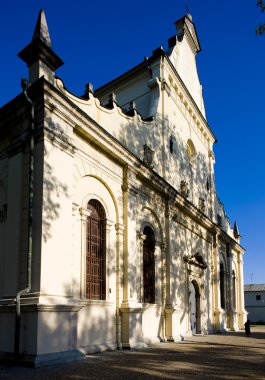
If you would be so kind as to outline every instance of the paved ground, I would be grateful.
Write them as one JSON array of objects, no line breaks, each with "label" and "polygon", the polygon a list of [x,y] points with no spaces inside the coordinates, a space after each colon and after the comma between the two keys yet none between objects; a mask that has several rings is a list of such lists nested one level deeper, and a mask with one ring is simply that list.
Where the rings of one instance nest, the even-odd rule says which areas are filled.
[{"label": "paved ground", "polygon": [[35,369],[18,367],[8,367],[0,364],[0,379],[40,379],[107,379],[111,380],[152,379],[202,379],[206,380],[213,379],[265,379],[265,329],[252,328],[252,334],[250,338],[245,337],[243,332],[222,335],[194,336],[180,343],[164,343],[154,344],[151,348],[139,350],[106,352],[87,356],[84,360],[73,363],[68,363]]}]

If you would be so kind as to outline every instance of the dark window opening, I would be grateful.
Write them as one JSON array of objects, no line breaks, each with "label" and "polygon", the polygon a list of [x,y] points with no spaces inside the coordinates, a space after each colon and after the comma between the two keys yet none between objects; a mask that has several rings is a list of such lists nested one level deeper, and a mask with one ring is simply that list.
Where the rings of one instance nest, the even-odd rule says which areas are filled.
[{"label": "dark window opening", "polygon": [[86,296],[88,299],[101,300],[106,300],[106,287],[105,283],[106,263],[106,217],[104,207],[96,200],[93,199],[89,201],[87,208],[91,213],[87,220],[87,241],[86,248],[87,246],[86,259]]},{"label": "dark window opening", "polygon": [[210,189],[210,180],[208,176],[207,178],[206,187],[207,191],[211,190]]},{"label": "dark window opening", "polygon": [[2,223],[6,221],[7,219],[7,204],[3,204],[0,208],[0,223]]},{"label": "dark window opening", "polygon": [[259,301],[261,300],[261,295],[256,295],[256,300]]},{"label": "dark window opening", "polygon": [[155,249],[155,236],[153,231],[151,227],[147,226],[143,229],[143,233],[146,237],[144,241],[143,248],[143,303],[155,303],[155,254],[154,256]]},{"label": "dark window opening", "polygon": [[225,277],[224,268],[223,264],[220,264],[220,294],[221,308],[224,309],[225,309]]},{"label": "dark window opening", "polygon": [[173,154],[174,150],[174,143],[173,138],[174,137],[170,136],[169,145],[170,153]]}]

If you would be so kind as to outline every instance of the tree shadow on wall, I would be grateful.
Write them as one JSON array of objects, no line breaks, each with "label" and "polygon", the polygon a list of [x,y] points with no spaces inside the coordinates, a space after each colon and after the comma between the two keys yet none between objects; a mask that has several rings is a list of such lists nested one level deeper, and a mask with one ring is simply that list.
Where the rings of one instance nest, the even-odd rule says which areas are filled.
[{"label": "tree shadow on wall", "polygon": [[[211,180],[211,175],[209,167],[208,147],[206,145],[206,156],[199,151],[197,152],[196,159],[191,163],[187,153],[187,142],[182,139],[180,130],[178,130],[178,126],[173,123],[166,117],[162,118],[162,115],[157,114],[153,121],[147,122],[140,122],[137,115],[132,120],[127,123],[122,125],[118,133],[113,135],[131,152],[143,161],[143,165],[149,167],[151,170],[149,179],[152,181],[152,171],[156,173],[166,181],[174,189],[180,192],[181,184],[182,179],[186,181],[190,190],[188,198],[195,206],[198,206],[199,198],[204,198],[209,204],[209,186],[214,186]],[[149,153],[153,158],[148,166],[144,147],[146,144],[150,149]]]},{"label": "tree shadow on wall", "polygon": [[[52,237],[52,223],[60,217],[61,205],[62,198],[68,198],[70,197],[68,184],[60,180],[52,164],[52,158],[47,144],[51,143],[50,148],[52,150],[56,149],[62,151],[67,142],[67,138],[63,132],[60,126],[48,118],[47,123],[49,127],[48,140],[44,146],[43,156],[43,203],[42,226],[42,235],[45,242]],[[68,169],[62,165],[60,169],[61,173]],[[57,173],[58,171],[58,164],[57,166]]]},{"label": "tree shadow on wall", "polygon": [[[168,118],[158,114],[152,122],[141,123],[136,115],[133,120],[122,126],[116,137],[130,151],[142,160],[135,178],[134,186],[138,192],[136,204],[136,209],[129,205],[128,215],[130,219],[137,220],[143,205],[148,206],[161,222],[163,241],[168,246],[170,266],[170,295],[167,301],[171,304],[179,300],[178,308],[183,311],[179,321],[183,321],[189,310],[188,300],[189,296],[187,288],[188,273],[185,269],[184,256],[191,256],[197,252],[203,256],[208,266],[203,276],[207,284],[210,280],[211,254],[211,247],[204,242],[202,228],[197,230],[192,234],[187,225],[197,223],[191,219],[176,205],[176,197],[183,197],[187,211],[194,204],[203,217],[212,215],[211,193],[215,194],[214,184],[209,162],[208,147],[206,145],[206,156],[198,150],[195,161],[191,162],[188,156],[186,143],[181,136],[181,131]],[[164,189],[156,189],[156,182],[160,177],[164,178],[170,190],[163,193]],[[149,166],[145,156],[144,145],[147,145],[153,153],[153,162]],[[135,283],[135,265],[129,263],[128,275],[130,283]],[[188,196],[181,196],[181,181],[185,181],[189,189]],[[145,167],[150,170],[145,179],[141,172],[141,167]],[[174,218],[174,214],[182,217],[182,225]],[[205,297],[209,300],[210,294],[207,293]],[[206,207],[202,208],[202,200]],[[169,220],[167,221],[167,214],[169,214]],[[157,282],[162,278],[156,278]]]}]

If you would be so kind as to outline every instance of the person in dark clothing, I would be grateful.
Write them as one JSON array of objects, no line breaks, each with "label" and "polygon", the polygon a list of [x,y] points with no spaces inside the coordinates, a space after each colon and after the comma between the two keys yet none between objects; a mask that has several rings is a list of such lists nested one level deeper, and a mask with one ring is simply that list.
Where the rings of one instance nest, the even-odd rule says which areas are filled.
[{"label": "person in dark clothing", "polygon": [[247,320],[244,325],[245,327],[245,333],[247,337],[251,334],[250,327],[250,320]]}]

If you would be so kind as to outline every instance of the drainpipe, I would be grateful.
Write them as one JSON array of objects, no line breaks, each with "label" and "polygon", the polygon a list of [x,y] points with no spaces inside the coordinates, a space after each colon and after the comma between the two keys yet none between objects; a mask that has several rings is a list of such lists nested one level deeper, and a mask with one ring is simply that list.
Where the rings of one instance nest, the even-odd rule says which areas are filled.
[{"label": "drainpipe", "polygon": [[34,105],[31,99],[28,97],[27,90],[30,85],[28,81],[23,77],[21,80],[21,86],[26,99],[30,104],[31,108],[30,119],[30,126],[29,135],[30,139],[29,156],[29,191],[28,214],[28,242],[27,265],[27,284],[26,288],[21,290],[17,292],[15,301],[16,307],[15,335],[14,349],[15,359],[18,360],[19,358],[20,335],[21,315],[21,305],[20,301],[22,295],[30,293],[31,288],[32,266],[32,230],[33,190],[34,159]]}]

